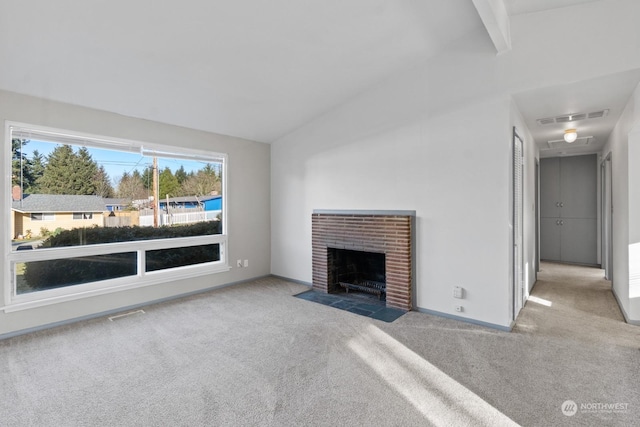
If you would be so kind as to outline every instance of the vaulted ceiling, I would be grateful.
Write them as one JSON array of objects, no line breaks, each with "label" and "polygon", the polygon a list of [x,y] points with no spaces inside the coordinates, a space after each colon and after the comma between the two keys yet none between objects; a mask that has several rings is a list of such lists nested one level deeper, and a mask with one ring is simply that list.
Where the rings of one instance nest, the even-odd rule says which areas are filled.
[{"label": "vaulted ceiling", "polygon": [[159,4],[156,0],[118,0],[79,2],[75,0],[6,0],[0,6],[0,53],[12,60],[0,75],[0,88],[153,120],[268,142],[292,130],[371,86],[396,70],[408,67],[424,57],[434,55],[451,41],[482,25],[470,0],[424,1],[350,0],[295,1],[287,0],[186,0]]},{"label": "vaulted ceiling", "polygon": [[[474,32],[488,38],[490,24],[477,5],[491,6],[490,0],[340,0],[236,0],[188,0],[160,3],[150,0],[95,0],[87,3],[70,0],[3,0],[0,4],[0,55],[7,60],[0,73],[0,89],[166,123],[267,142],[273,141],[361,94],[387,77],[441,53],[450,44]],[[611,111],[602,128],[590,131],[601,139],[606,137],[640,75],[632,72],[621,79],[607,79],[561,87],[537,89],[515,94],[515,99],[540,146],[555,135],[535,125],[538,118],[607,107]],[[516,16],[603,0],[501,0],[508,15]]]}]

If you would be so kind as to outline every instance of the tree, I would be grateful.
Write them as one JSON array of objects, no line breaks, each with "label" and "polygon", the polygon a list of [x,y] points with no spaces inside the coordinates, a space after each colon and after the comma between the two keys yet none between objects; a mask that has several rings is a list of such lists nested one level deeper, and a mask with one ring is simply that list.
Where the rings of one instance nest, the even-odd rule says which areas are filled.
[{"label": "tree", "polygon": [[44,156],[40,154],[38,150],[34,150],[32,158],[30,162],[32,181],[29,186],[25,191],[30,194],[35,194],[40,193],[39,185],[39,181],[43,175],[46,164]]},{"label": "tree", "polygon": [[145,189],[152,189],[153,185],[153,166],[149,166],[144,169],[144,170],[141,176],[141,178],[143,185]]},{"label": "tree", "polygon": [[95,180],[99,177],[97,165],[86,148],[81,148],[76,155],[71,145],[59,145],[49,155],[42,176],[38,181],[40,192],[44,194],[92,195],[97,194],[98,184]]},{"label": "tree", "polygon": [[181,165],[179,169],[174,174],[179,184],[182,185],[184,181],[188,178],[188,175],[185,170],[183,165]]},{"label": "tree", "polygon": [[221,182],[219,174],[211,164],[207,164],[205,167],[198,171],[193,175],[189,176],[186,181],[182,185],[182,190],[185,195],[205,196],[214,193],[220,194],[221,190]]},{"label": "tree", "polygon": [[74,173],[74,178],[80,181],[77,186],[79,192],[75,194],[98,194],[97,191],[99,184],[98,180],[103,178],[99,174],[99,169],[97,163],[92,159],[91,155],[86,147],[81,147],[76,154],[73,162],[75,167]]},{"label": "tree", "polygon": [[173,174],[169,167],[165,167],[159,175],[159,198],[163,199],[167,197],[174,197],[180,189],[180,185],[177,178]]},{"label": "tree", "polygon": [[150,191],[144,187],[143,183],[142,176],[138,170],[134,170],[131,174],[124,172],[117,185],[117,193],[118,197],[134,200],[147,199]]},{"label": "tree", "polygon": [[94,180],[96,183],[96,195],[105,198],[109,198],[114,196],[114,190],[111,184],[110,179],[104,167],[100,165],[94,178]]},{"label": "tree", "polygon": [[31,165],[26,155],[23,150],[25,145],[29,142],[28,140],[13,138],[12,141],[12,185],[16,185],[20,186],[23,192],[30,187],[33,181],[33,178],[31,174]]}]

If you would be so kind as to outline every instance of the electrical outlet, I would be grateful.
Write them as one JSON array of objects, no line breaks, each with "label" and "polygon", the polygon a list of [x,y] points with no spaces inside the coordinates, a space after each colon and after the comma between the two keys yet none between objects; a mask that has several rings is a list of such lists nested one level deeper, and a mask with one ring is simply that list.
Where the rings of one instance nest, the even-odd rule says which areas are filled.
[{"label": "electrical outlet", "polygon": [[462,312],[464,311],[463,306],[459,305],[457,305],[456,307],[455,305],[455,310],[458,312]]},{"label": "electrical outlet", "polygon": [[238,259],[237,262],[237,267],[240,268],[242,267],[242,260]]},{"label": "electrical outlet", "polygon": [[249,263],[247,259],[245,259],[243,265],[245,267],[249,267]]}]

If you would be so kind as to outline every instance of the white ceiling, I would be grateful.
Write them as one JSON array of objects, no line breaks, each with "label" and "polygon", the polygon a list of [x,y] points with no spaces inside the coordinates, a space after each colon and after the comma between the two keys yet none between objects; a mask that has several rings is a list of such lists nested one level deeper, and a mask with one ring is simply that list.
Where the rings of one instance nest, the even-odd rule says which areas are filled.
[{"label": "white ceiling", "polygon": [[[339,106],[387,78],[435,56],[453,42],[481,29],[483,24],[473,3],[490,0],[188,0],[159,3],[155,0],[97,0],[81,2],[74,0],[1,0],[0,5],[0,57],[12,59],[0,71],[0,89],[166,123],[267,142],[271,142]],[[555,115],[610,109],[608,118],[576,123],[580,134],[593,134],[597,140],[588,149],[603,145],[639,78],[638,71],[620,75],[516,94],[515,99],[537,143],[544,149],[547,140],[562,138],[562,125],[541,128],[534,120]],[[603,0],[503,0],[510,15],[519,15]],[[541,152],[543,156],[561,154],[558,150]],[[570,147],[575,152],[586,150]]]},{"label": "white ceiling", "polygon": [[0,4],[0,55],[12,61],[0,74],[0,88],[12,91],[138,117],[266,142],[272,141],[353,97],[387,76],[435,54],[452,41],[482,26],[471,0],[393,0],[188,0],[159,3],[155,0],[55,0],[3,0]]},{"label": "white ceiling", "polygon": [[[562,155],[598,152],[602,149],[619,118],[633,91],[640,81],[640,69],[560,86],[555,86],[514,94],[514,98],[540,151],[540,157],[550,157]],[[598,118],[548,125],[539,125],[538,119],[570,114],[594,112],[608,108],[609,114],[604,118]],[[582,146],[578,140],[574,145],[566,144],[558,148],[550,149],[548,142],[563,138],[564,129],[576,128],[580,137],[594,137],[587,146]]]}]

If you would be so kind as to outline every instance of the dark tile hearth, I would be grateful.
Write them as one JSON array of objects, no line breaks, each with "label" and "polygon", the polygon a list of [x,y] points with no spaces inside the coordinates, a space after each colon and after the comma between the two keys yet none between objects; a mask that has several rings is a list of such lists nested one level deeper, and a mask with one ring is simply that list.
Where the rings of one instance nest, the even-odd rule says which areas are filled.
[{"label": "dark tile hearth", "polygon": [[348,294],[344,293],[329,294],[313,290],[309,290],[296,295],[295,297],[325,305],[375,319],[387,322],[393,322],[401,316],[406,313],[406,311],[394,308],[389,308],[385,306],[385,301],[379,301],[375,296],[353,293]]}]

